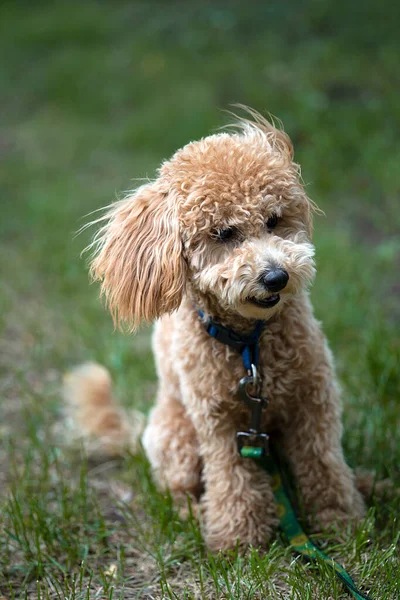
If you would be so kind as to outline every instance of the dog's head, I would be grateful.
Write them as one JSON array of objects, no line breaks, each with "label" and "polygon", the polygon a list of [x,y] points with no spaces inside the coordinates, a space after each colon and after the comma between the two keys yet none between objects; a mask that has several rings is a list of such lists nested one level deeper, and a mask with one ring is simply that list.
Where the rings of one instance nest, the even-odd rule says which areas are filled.
[{"label": "dog's head", "polygon": [[239,131],[215,135],[187,145],[162,166],[157,181],[143,186],[124,200],[113,205],[94,241],[95,251],[91,271],[95,278],[102,280],[102,288],[114,317],[128,321],[134,329],[142,321],[151,321],[163,314],[178,309],[186,289],[207,298],[222,310],[234,311],[247,318],[268,319],[284,305],[285,299],[306,288],[314,276],[313,249],[311,242],[313,204],[306,195],[300,181],[299,167],[293,162],[293,150],[288,136],[257,115],[255,122],[241,120]]}]

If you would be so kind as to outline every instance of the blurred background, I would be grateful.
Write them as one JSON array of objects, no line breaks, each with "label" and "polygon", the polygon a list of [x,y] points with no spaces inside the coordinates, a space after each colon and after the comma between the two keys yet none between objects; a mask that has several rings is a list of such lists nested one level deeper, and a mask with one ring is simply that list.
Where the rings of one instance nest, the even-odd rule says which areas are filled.
[{"label": "blurred background", "polygon": [[187,142],[212,133],[231,119],[223,111],[236,101],[281,119],[295,146],[295,160],[300,163],[309,194],[326,213],[316,218],[315,237],[319,274],[312,294],[317,316],[322,320],[334,351],[345,395],[345,448],[352,463],[362,454],[364,463],[386,473],[398,469],[399,319],[399,254],[400,128],[398,6],[390,0],[278,2],[236,1],[190,2],[74,1],[19,1],[0,4],[0,102],[1,278],[2,386],[5,429],[20,426],[20,406],[37,402],[50,420],[59,413],[59,377],[70,365],[93,358],[109,366],[115,378],[118,396],[126,403],[148,410],[156,386],[148,330],[141,331],[135,338],[113,331],[111,319],[98,300],[98,286],[89,284],[86,265],[80,254],[93,233],[75,234],[90,218],[88,213],[108,204],[136,185],[135,178],[152,177],[161,161]]},{"label": "blurred background", "polygon": [[[181,597],[188,567],[193,564],[192,580],[206,585],[224,578],[232,566],[222,563],[220,575],[213,574],[217,563],[203,560],[200,531],[188,529],[175,517],[170,502],[154,488],[144,459],[128,456],[122,468],[112,475],[110,464],[88,471],[82,458],[70,454],[56,428],[62,414],[61,378],[70,365],[95,359],[112,370],[117,396],[126,406],[148,411],[157,387],[148,328],[133,336],[114,331],[111,318],[99,302],[97,285],[89,285],[86,262],[80,255],[94,232],[75,233],[94,216],[88,214],[110,203],[137,185],[137,178],[153,177],[161,161],[187,142],[211,134],[232,119],[223,111],[236,101],[281,119],[295,146],[295,160],[300,163],[308,194],[326,213],[314,219],[318,274],[312,293],[313,304],[334,351],[344,401],[344,447],[348,463],[375,470],[378,476],[400,479],[400,308],[400,197],[399,6],[391,0],[173,1],[1,1],[0,12],[0,489],[11,491],[0,500],[0,596],[38,598],[75,598],[69,574],[79,572],[80,584],[92,586],[92,597],[114,597],[110,581],[131,590],[129,597],[162,597],[171,597],[166,578],[172,575],[176,598]],[[398,598],[399,591],[397,550],[399,503],[375,500],[363,531],[343,549],[346,564],[358,564],[358,573],[375,586],[374,598]],[[311,575],[323,598],[332,597],[330,584],[296,560],[290,563],[280,542],[245,577],[241,565],[232,577],[245,591],[222,597],[247,598],[261,574],[261,597],[279,597],[275,589],[291,589],[287,597],[306,598]],[[121,518],[114,503],[133,497],[130,510]],[[366,573],[365,548],[371,553]],[[185,597],[221,597],[199,593]]]}]

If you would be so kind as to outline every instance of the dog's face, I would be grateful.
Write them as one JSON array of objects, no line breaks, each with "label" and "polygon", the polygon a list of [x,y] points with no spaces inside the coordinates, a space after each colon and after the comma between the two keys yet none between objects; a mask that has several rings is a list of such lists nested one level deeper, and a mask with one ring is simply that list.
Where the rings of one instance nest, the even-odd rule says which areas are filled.
[{"label": "dog's face", "polygon": [[249,136],[218,135],[190,145],[181,150],[164,170],[168,174],[179,173],[175,188],[184,188],[178,210],[185,255],[189,268],[189,276],[193,286],[203,294],[212,296],[222,308],[233,309],[245,317],[266,319],[282,307],[285,298],[305,288],[314,277],[313,248],[310,242],[311,226],[311,205],[298,180],[298,169],[291,161],[291,150],[285,138],[275,147],[256,131],[249,128]]},{"label": "dog's face", "polygon": [[268,319],[283,306],[286,298],[306,288],[314,276],[313,249],[310,239],[312,205],[300,184],[298,168],[292,161],[292,149],[288,137],[263,120],[262,124],[244,124],[242,133],[214,135],[186,146],[161,167],[159,180],[142,188],[111,210],[111,217],[97,238],[97,254],[91,266],[95,276],[101,279],[112,311],[137,326],[142,319],[151,320],[178,307],[187,284],[219,306],[249,318]]}]

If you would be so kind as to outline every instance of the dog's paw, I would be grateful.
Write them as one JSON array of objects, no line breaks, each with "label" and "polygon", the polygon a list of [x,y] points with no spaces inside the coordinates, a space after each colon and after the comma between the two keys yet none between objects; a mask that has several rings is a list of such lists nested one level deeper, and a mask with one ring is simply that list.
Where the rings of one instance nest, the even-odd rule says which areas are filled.
[{"label": "dog's paw", "polygon": [[269,544],[274,532],[278,525],[278,520],[274,511],[267,511],[264,509],[261,513],[252,512],[245,507],[235,506],[228,510],[226,506],[220,513],[214,512],[211,515],[209,510],[204,511],[205,523],[205,528],[204,535],[207,546],[212,552],[221,551],[226,551],[238,549],[243,552],[250,546],[258,548],[266,548]]},{"label": "dog's paw", "polygon": [[250,546],[257,548],[267,548],[271,540],[273,532],[273,527],[264,526],[259,528],[257,532],[242,531],[226,532],[221,531],[217,533],[212,531],[206,530],[204,537],[207,546],[211,552],[225,552],[234,550],[238,550],[243,555]]},{"label": "dog's paw", "polygon": [[388,478],[381,480],[376,480],[375,473],[357,469],[355,475],[356,485],[358,490],[367,501],[370,501],[374,498],[383,501],[388,501],[393,499],[400,495],[400,489],[396,487],[392,480]]},{"label": "dog's paw", "polygon": [[357,527],[359,523],[364,517],[364,510],[355,510],[348,512],[338,509],[327,508],[321,511],[314,517],[312,525],[312,531],[316,533],[318,532],[329,533],[339,540],[345,540]]},{"label": "dog's paw", "polygon": [[178,493],[173,494],[174,503],[179,515],[180,519],[185,521],[193,518],[197,520],[201,520],[201,506],[199,501],[195,495],[189,492],[176,494]]},{"label": "dog's paw", "polygon": [[312,519],[312,528],[314,532],[327,531],[335,535],[344,536],[350,532],[355,530],[358,524],[366,516],[366,507],[361,493],[354,486],[349,492],[347,496],[343,496],[339,505],[333,505],[321,507]]}]

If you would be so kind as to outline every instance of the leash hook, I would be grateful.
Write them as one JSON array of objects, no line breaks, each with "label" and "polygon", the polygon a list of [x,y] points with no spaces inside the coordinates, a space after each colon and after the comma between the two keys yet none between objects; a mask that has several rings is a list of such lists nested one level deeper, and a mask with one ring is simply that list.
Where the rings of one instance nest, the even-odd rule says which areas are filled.
[{"label": "leash hook", "polygon": [[237,432],[237,440],[239,453],[243,456],[260,454],[260,456],[268,453],[268,435],[260,432],[261,424],[262,410],[267,406],[268,402],[267,398],[261,395],[261,379],[255,365],[251,363],[251,370],[248,371],[248,375],[242,378],[239,383],[238,392],[241,399],[250,409],[250,426],[248,432]]},{"label": "leash hook", "polygon": [[258,372],[257,368],[252,362],[250,370],[248,370],[248,376],[253,378],[252,379],[252,385],[254,385],[257,391],[257,394],[259,394],[261,390],[261,379]]}]

